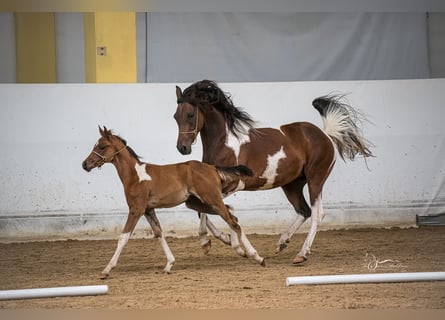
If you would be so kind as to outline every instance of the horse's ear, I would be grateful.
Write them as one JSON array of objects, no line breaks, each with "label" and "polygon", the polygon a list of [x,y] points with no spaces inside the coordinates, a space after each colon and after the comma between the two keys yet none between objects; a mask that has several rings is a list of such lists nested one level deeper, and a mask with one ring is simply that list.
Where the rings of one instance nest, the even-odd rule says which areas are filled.
[{"label": "horse's ear", "polygon": [[100,135],[103,137],[105,136],[105,132],[104,131],[100,126],[99,124],[98,126]]},{"label": "horse's ear", "polygon": [[182,94],[183,96],[181,88],[178,86],[176,86],[176,93],[177,99],[178,99],[182,98]]}]

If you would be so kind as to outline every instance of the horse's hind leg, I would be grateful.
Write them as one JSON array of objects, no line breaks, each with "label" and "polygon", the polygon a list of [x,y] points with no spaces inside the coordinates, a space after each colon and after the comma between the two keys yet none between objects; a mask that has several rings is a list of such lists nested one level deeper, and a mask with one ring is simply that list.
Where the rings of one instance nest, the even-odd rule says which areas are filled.
[{"label": "horse's hind leg", "polygon": [[298,264],[303,262],[307,260],[307,256],[310,252],[311,247],[315,237],[318,230],[319,225],[324,216],[324,212],[323,211],[321,194],[320,193],[313,203],[312,207],[312,211],[311,226],[304,243],[300,251],[296,256],[293,261],[294,264]]},{"label": "horse's hind leg", "polygon": [[290,240],[294,234],[299,228],[306,220],[307,218],[311,216],[311,210],[308,205],[304,197],[303,188],[306,183],[306,179],[303,177],[301,177],[282,187],[283,190],[287,198],[294,208],[297,214],[296,220],[289,227],[286,231],[282,233],[278,242],[276,250],[276,253],[278,253],[285,249]]},{"label": "horse's hind leg", "polygon": [[145,216],[151,227],[154,233],[155,237],[159,239],[160,242],[167,259],[167,263],[164,269],[162,270],[166,273],[170,273],[171,269],[175,262],[175,259],[166,241],[164,236],[158,219],[155,213],[154,209],[148,208],[147,208],[145,212]]}]

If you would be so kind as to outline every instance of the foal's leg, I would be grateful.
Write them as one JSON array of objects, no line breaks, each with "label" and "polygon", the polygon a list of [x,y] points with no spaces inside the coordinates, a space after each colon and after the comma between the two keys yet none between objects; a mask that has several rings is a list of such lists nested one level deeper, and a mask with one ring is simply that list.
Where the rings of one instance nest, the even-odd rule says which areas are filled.
[{"label": "foal's leg", "polygon": [[110,272],[117,264],[120,255],[123,249],[127,243],[139,219],[142,214],[130,211],[129,215],[128,215],[126,223],[122,232],[119,238],[117,247],[115,252],[113,256],[108,264],[102,272],[100,276],[101,280],[107,278]]},{"label": "foal's leg", "polygon": [[198,216],[200,219],[199,232],[198,232],[200,239],[200,243],[203,251],[206,256],[209,252],[211,248],[211,241],[207,236],[207,226],[206,228],[207,220],[207,215],[204,213],[198,212]]},{"label": "foal's leg", "polygon": [[206,213],[202,212],[198,212],[198,216],[200,217],[200,224],[199,231],[200,243],[203,250],[204,254],[208,254],[211,248],[211,240],[207,236],[207,227],[211,231],[214,236],[220,240],[225,244],[230,245],[231,243],[231,239],[229,234],[226,234],[217,229],[213,224],[208,218]]},{"label": "foal's leg", "polygon": [[198,195],[200,201],[204,206],[208,206],[211,210],[208,212],[219,214],[222,218],[228,224],[231,229],[231,243],[233,248],[239,253],[240,246],[238,240],[240,239],[246,250],[247,255],[254,258],[257,262],[263,266],[265,266],[264,258],[258,255],[257,251],[256,251],[247,238],[238,223],[238,219],[232,214],[233,210],[230,206],[225,205],[220,197],[220,193],[211,192],[214,190],[208,189]]},{"label": "foal's leg", "polygon": [[306,180],[305,178],[298,178],[292,182],[282,187],[283,190],[287,198],[294,208],[297,214],[296,220],[289,226],[288,230],[282,233],[277,245],[276,253],[278,253],[285,249],[290,240],[294,234],[299,228],[306,220],[307,218],[311,216],[311,210],[308,205],[304,197],[303,190]]},{"label": "foal's leg", "polygon": [[206,213],[200,213],[204,215],[205,216],[201,216],[201,219],[204,219],[207,227],[215,237],[223,242],[223,243],[228,245],[231,244],[231,238],[229,234],[224,233],[217,228],[206,216]]},{"label": "foal's leg", "polygon": [[[224,244],[231,244],[233,240],[231,236],[223,233],[216,228],[210,221],[207,217],[207,213],[216,215],[217,213],[209,205],[205,204],[195,196],[191,196],[185,203],[187,207],[198,212],[201,219],[199,232],[200,238],[200,242],[205,254],[209,252],[211,244],[211,240],[207,238],[207,234],[206,225],[207,225],[214,235],[221,240]],[[235,252],[242,256],[246,256],[242,248],[238,247]],[[220,195],[217,196],[220,197]]]},{"label": "foal's leg", "polygon": [[145,216],[151,227],[154,233],[155,237],[159,239],[160,242],[167,259],[167,263],[164,269],[162,270],[166,273],[171,273],[171,269],[175,262],[175,259],[166,241],[164,236],[158,219],[155,213],[155,209],[147,208],[145,212]]},{"label": "foal's leg", "polygon": [[230,205],[225,205],[228,215],[230,219],[230,222],[226,220],[231,228],[232,237],[232,247],[238,243],[238,236],[246,250],[247,256],[252,257],[262,266],[265,266],[265,260],[258,254],[256,250],[252,245],[239,225],[236,218],[233,214],[234,210]]}]

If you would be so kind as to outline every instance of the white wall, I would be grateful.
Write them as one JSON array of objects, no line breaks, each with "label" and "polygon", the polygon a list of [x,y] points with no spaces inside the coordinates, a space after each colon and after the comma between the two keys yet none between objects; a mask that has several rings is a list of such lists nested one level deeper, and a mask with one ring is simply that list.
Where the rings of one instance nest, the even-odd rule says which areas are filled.
[{"label": "white wall", "polygon": [[[100,171],[84,172],[80,165],[99,137],[97,125],[105,125],[127,140],[129,145],[148,162],[163,164],[201,158],[200,142],[195,145],[192,156],[182,157],[176,150],[177,127],[173,117],[176,107],[175,84],[84,84],[30,85],[2,84],[0,88],[0,144],[1,156],[0,177],[0,239],[5,240],[30,237],[36,238],[115,235],[124,225],[127,210],[121,184],[112,165],[105,165]],[[264,126],[277,126],[283,123],[297,121],[309,121],[321,126],[321,119],[311,104],[313,98],[331,92],[349,93],[348,98],[351,104],[363,110],[374,124],[366,124],[365,135],[376,145],[373,150],[377,158],[344,163],[339,159],[324,189],[324,202],[327,215],[323,223],[323,227],[380,226],[411,225],[415,223],[415,216],[445,212],[445,136],[443,102],[445,98],[445,79],[423,80],[336,82],[244,83],[220,84],[224,91],[231,93],[234,103],[248,112]],[[295,216],[280,189],[270,191],[240,192],[225,200],[234,205],[242,226],[249,232],[276,233],[283,231]],[[159,217],[166,233],[174,235],[197,235],[198,219],[194,212],[182,207],[159,210]],[[147,234],[148,230],[146,220],[138,223],[139,235]],[[213,218],[220,226],[224,226],[217,216]]]}]

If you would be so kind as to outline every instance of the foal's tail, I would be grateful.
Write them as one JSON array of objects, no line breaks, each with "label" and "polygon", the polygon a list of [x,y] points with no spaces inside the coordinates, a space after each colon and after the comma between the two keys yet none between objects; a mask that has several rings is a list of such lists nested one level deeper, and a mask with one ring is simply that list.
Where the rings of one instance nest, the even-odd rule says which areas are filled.
[{"label": "foal's tail", "polygon": [[235,177],[246,176],[253,176],[253,173],[251,169],[246,166],[242,165],[237,165],[239,166],[225,167],[216,166],[216,168],[222,179],[227,180],[227,176],[232,176],[230,177],[237,176]]},{"label": "foal's tail", "polygon": [[323,120],[325,133],[332,139],[337,147],[338,153],[344,161],[345,157],[353,161],[355,157],[358,153],[364,157],[369,157],[374,156],[369,148],[373,145],[364,137],[361,129],[362,121],[367,119],[358,111],[348,104],[341,101],[344,96],[340,95],[326,95],[313,100],[312,104],[319,112]]}]

